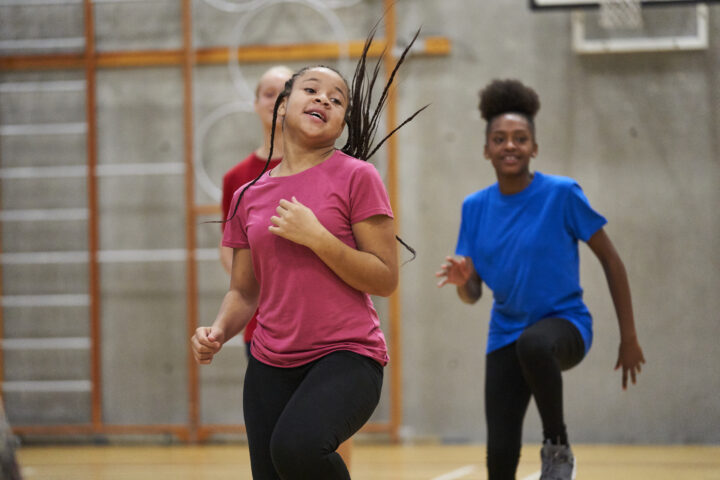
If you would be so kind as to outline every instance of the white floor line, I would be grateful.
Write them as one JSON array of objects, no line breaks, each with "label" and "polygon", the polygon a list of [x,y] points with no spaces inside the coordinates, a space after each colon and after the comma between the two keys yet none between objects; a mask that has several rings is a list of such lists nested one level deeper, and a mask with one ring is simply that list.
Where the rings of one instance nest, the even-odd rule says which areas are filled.
[{"label": "white floor line", "polygon": [[38,473],[36,469],[32,467],[22,466],[20,466],[21,474],[24,478],[32,478],[36,477]]},{"label": "white floor line", "polygon": [[539,471],[522,478],[521,480],[537,480],[540,478],[541,472]]},{"label": "white floor line", "polygon": [[432,480],[453,480],[461,478],[466,476],[472,473],[478,469],[475,465],[469,465],[457,469],[447,473],[433,478]]}]

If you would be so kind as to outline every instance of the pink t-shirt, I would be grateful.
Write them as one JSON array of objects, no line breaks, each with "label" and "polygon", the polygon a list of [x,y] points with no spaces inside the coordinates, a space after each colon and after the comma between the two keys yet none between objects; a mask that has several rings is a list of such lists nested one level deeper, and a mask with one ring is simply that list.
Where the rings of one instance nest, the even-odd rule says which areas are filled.
[{"label": "pink t-shirt", "polygon": [[[292,196],[312,210],[320,222],[334,235],[347,245],[357,249],[351,225],[375,215],[393,216],[386,191],[379,174],[373,165],[346,155],[338,150],[322,163],[292,176],[271,177],[267,173],[245,192],[235,217],[226,224],[222,245],[233,248],[250,248],[255,274],[260,286],[257,316],[258,324],[253,337],[251,352],[254,357],[266,364],[281,367],[299,366],[338,350],[348,350],[372,358],[384,366],[388,360],[387,349],[377,313],[368,294],[354,289],[342,280],[310,249],[273,234],[268,229],[280,199],[292,200]],[[237,199],[239,190],[232,199],[233,207]]]}]

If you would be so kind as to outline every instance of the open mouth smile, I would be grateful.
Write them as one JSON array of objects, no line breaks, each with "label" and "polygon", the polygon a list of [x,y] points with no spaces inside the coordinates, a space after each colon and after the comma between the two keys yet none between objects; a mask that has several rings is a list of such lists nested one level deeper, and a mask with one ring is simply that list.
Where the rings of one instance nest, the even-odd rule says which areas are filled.
[{"label": "open mouth smile", "polygon": [[323,112],[316,110],[312,109],[314,110],[309,110],[305,112],[306,114],[316,118],[323,122],[327,121],[325,116]]}]

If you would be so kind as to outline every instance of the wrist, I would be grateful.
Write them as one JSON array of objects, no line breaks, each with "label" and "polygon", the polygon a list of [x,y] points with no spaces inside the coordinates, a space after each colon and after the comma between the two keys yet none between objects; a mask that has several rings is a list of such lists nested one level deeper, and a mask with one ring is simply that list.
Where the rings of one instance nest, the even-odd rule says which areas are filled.
[{"label": "wrist", "polygon": [[304,245],[312,250],[317,253],[323,250],[323,246],[328,245],[332,238],[335,238],[325,227],[319,224],[316,231],[311,235],[309,237],[309,241]]},{"label": "wrist", "polygon": [[637,341],[637,335],[634,333],[630,334],[621,335],[620,343],[623,344],[632,343],[636,343]]}]

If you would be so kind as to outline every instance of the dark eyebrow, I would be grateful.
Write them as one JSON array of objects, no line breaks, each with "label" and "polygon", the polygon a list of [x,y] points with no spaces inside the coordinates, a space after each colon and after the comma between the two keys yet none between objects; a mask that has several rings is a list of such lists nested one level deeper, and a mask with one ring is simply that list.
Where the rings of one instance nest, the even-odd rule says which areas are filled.
[{"label": "dark eyebrow", "polygon": [[[303,80],[302,81],[302,82],[306,82],[311,81],[319,82],[321,81],[317,78],[314,77],[310,77]],[[343,97],[343,98],[347,100],[347,97],[343,90],[338,87],[334,87]]]}]

